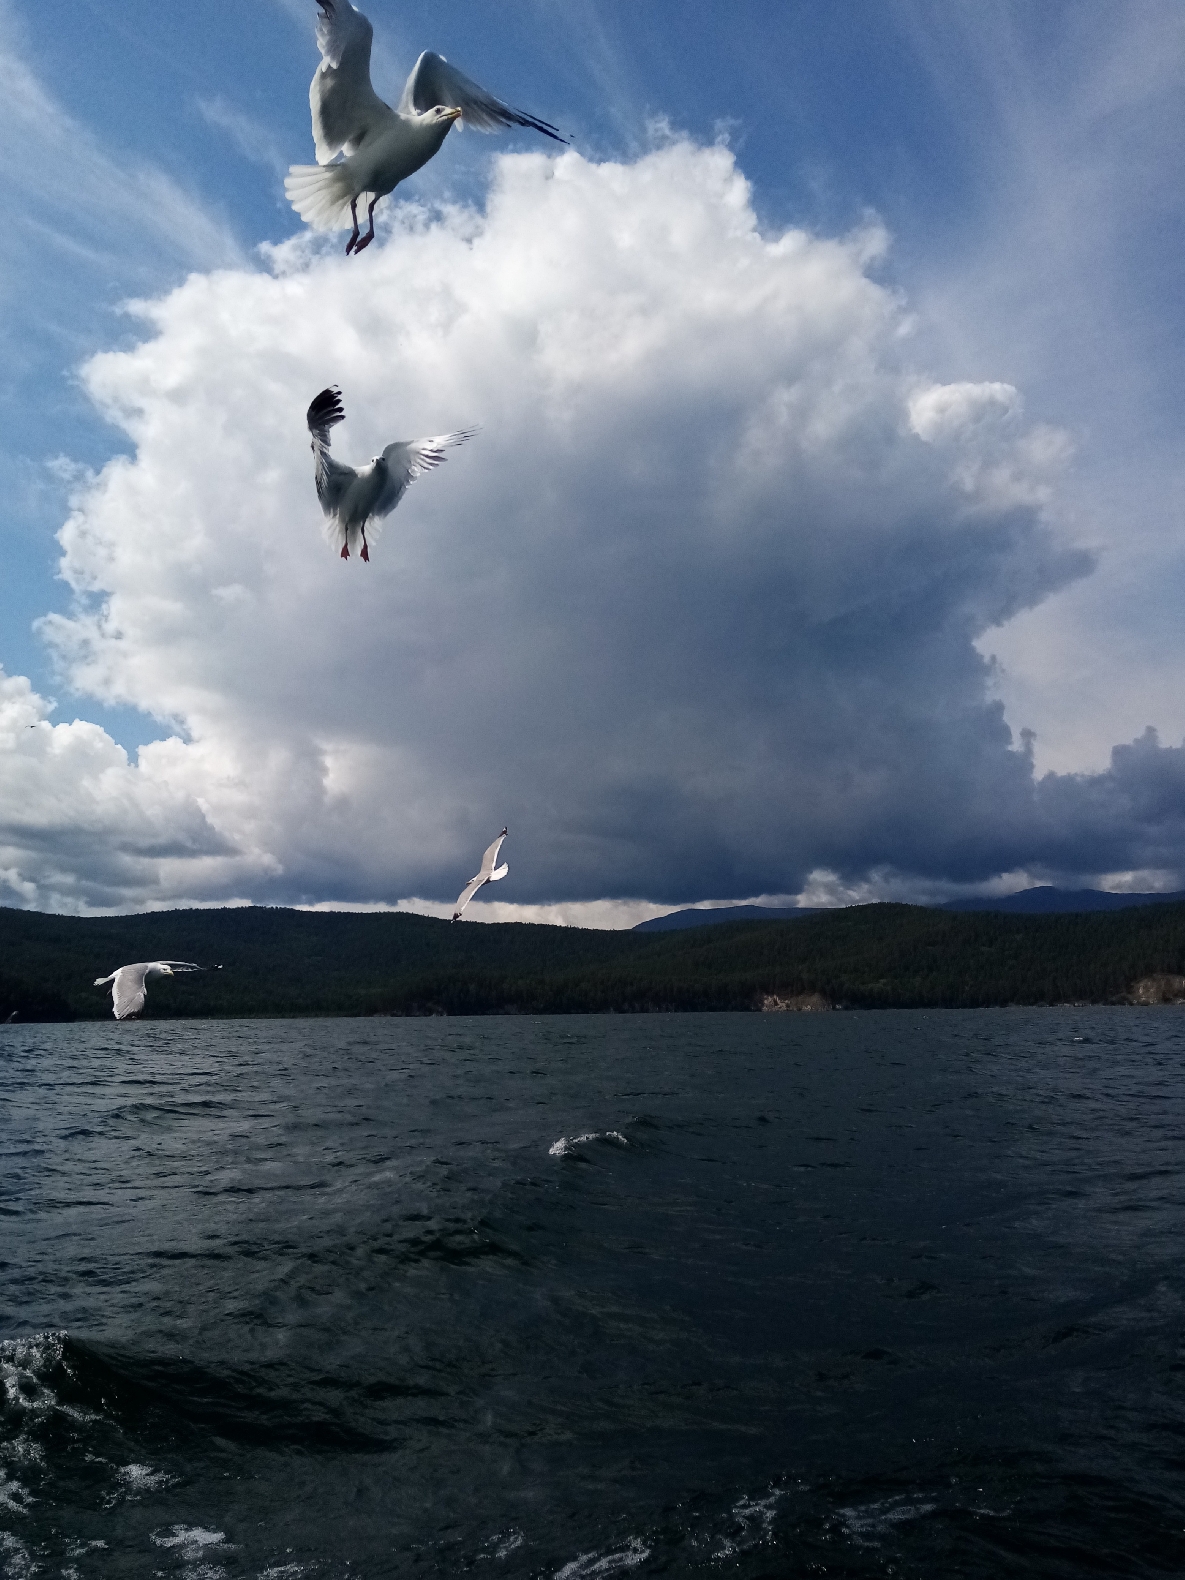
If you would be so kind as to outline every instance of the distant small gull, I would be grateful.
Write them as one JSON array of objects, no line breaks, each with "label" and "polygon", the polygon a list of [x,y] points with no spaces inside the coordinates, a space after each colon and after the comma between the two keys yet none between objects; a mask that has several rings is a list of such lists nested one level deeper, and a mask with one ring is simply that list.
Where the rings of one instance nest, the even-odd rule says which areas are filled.
[{"label": "distant small gull", "polygon": [[[503,104],[434,52],[422,52],[408,78],[395,112],[374,93],[369,72],[373,31],[369,20],[347,0],[318,0],[317,38],[322,60],[311,82],[310,101],[317,166],[291,166],[284,189],[295,211],[315,229],[343,229],[349,216],[353,228],[345,251],[361,252],[374,238],[374,209],[379,200],[438,153],[453,123],[458,120],[484,132],[515,126],[529,127],[558,142],[565,141],[551,124]],[[361,237],[356,204],[368,192],[369,232]],[[343,151],[345,158],[330,164]]]},{"label": "distant small gull", "polygon": [[422,439],[394,442],[360,471],[335,460],[330,453],[330,429],[345,418],[340,389],[329,386],[314,399],[307,411],[307,424],[312,437],[317,495],[328,524],[326,534],[345,560],[361,542],[361,558],[369,563],[366,525],[393,512],[411,482],[446,459],[445,449],[460,444],[477,433],[476,427]]},{"label": "distant small gull", "polygon": [[472,879],[459,896],[456,909],[452,917],[453,922],[459,919],[474,894],[484,885],[504,878],[508,871],[508,865],[504,864],[495,870],[495,865],[500,847],[508,832],[505,826],[500,834],[484,853],[479,873]]},{"label": "distant small gull", "polygon": [[109,976],[95,980],[94,987],[112,985],[114,1017],[119,1021],[142,1012],[146,1000],[146,985],[148,977],[167,976],[210,969],[190,962],[170,961],[157,961],[132,964],[119,968]]}]

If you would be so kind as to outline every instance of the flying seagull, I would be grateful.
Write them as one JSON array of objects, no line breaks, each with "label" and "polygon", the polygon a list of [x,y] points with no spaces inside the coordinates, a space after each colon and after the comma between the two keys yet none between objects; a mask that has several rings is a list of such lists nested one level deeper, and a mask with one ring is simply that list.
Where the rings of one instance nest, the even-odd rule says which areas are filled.
[{"label": "flying seagull", "polygon": [[484,853],[479,873],[469,882],[458,898],[457,907],[452,917],[453,922],[458,920],[475,893],[486,884],[503,879],[508,873],[508,864],[495,868],[500,847],[507,835],[507,830],[505,826],[500,834]]},{"label": "flying seagull", "polygon": [[[346,251],[359,253],[374,239],[374,212],[376,203],[437,153],[455,120],[487,133],[512,126],[529,127],[558,142],[567,142],[550,123],[506,106],[434,52],[422,52],[408,78],[397,110],[392,110],[373,90],[369,71],[373,30],[369,20],[347,0],[320,0],[316,36],[322,59],[309,88],[317,165],[292,165],[285,183],[285,192],[297,213],[315,229],[332,230],[353,223]],[[361,236],[356,204],[369,192],[369,231]]]},{"label": "flying seagull", "polygon": [[307,418],[315,461],[316,489],[324,515],[328,518],[327,534],[334,545],[340,544],[340,557],[347,560],[361,542],[361,558],[369,563],[367,524],[392,513],[411,482],[446,459],[445,450],[470,438],[478,431],[473,428],[427,438],[391,443],[361,471],[339,462],[330,455],[330,429],[345,418],[340,389],[330,386],[317,395],[308,409]]},{"label": "flying seagull", "polygon": [[95,980],[94,987],[112,985],[114,1018],[122,1020],[142,1012],[145,1004],[147,978],[155,976],[170,976],[181,973],[202,971],[208,968],[189,962],[171,961],[157,961],[124,965],[107,977]]}]

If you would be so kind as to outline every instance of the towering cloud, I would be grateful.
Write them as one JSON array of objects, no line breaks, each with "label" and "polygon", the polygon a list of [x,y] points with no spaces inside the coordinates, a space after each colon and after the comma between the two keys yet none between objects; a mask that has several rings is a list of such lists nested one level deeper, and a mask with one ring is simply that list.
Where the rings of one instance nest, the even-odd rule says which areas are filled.
[{"label": "towering cloud", "polygon": [[[932,385],[911,366],[906,308],[875,276],[886,238],[874,226],[844,239],[762,231],[730,152],[675,141],[628,166],[532,154],[500,158],[485,211],[400,209],[386,241],[355,261],[302,238],[269,254],[269,270],[205,273],[142,309],[149,338],[87,366],[89,391],[135,447],[81,487],[60,541],[77,611],[42,623],[74,687],[170,720],[177,732],[129,766],[93,726],[66,726],[110,759],[109,778],[43,755],[65,831],[75,810],[86,837],[26,836],[7,789],[0,790],[0,865],[25,903],[139,904],[147,897],[368,901],[418,894],[448,899],[493,830],[510,824],[515,900],[640,896],[668,902],[796,890],[819,868],[854,884],[885,870],[921,881],[975,882],[1015,868],[1083,873],[1180,863],[1178,756],[1144,737],[1101,777],[1034,780],[1030,754],[1011,737],[974,639],[1091,569],[1045,514],[1069,449],[1063,434],[1025,422],[1019,393],[1002,382]],[[482,423],[479,437],[411,491],[366,565],[338,561],[322,539],[303,410],[328,382],[342,385],[348,417],[334,451],[357,463],[394,439]],[[0,750],[24,764],[34,751],[17,730],[0,738]]]}]

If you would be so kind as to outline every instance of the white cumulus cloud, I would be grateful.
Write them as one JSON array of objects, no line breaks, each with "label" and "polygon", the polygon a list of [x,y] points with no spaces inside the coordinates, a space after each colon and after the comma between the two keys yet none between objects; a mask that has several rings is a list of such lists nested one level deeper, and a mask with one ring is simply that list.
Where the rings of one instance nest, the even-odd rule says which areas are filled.
[{"label": "white cumulus cloud", "polygon": [[[450,902],[494,831],[510,825],[511,902],[671,901],[799,891],[813,870],[850,884],[886,870],[966,883],[1049,860],[1072,860],[1074,818],[1053,840],[1028,751],[1015,749],[974,639],[1090,569],[1047,521],[1042,506],[1067,449],[1063,435],[1024,426],[1018,393],[1006,384],[927,385],[909,365],[904,304],[874,276],[885,237],[874,228],[846,238],[761,230],[732,153],[676,141],[626,165],[536,154],[501,157],[485,209],[398,207],[388,234],[358,260],[303,237],[272,252],[270,272],[224,268],[141,306],[145,343],[89,363],[86,387],[135,449],[80,484],[60,544],[76,610],[41,623],[71,686],[172,722],[176,734],[111,767],[112,828],[146,815],[176,821],[171,844],[104,865],[100,810],[61,859],[90,905],[239,896],[292,903]],[[342,385],[347,413],[334,453],[358,464],[391,440],[481,423],[481,435],[410,490],[367,565],[337,560],[323,539],[303,414],[312,395],[331,381]],[[45,842],[15,843],[0,858],[23,882],[50,883]],[[87,807],[78,774],[63,795]]]},{"label": "white cumulus cloud", "polygon": [[212,827],[197,800],[146,765],[139,769],[130,765],[125,752],[96,725],[82,720],[54,725],[48,721],[49,707],[22,676],[8,676],[0,669],[0,904],[30,905],[40,909],[68,911],[116,907],[133,895],[143,904],[176,895],[179,874],[221,862],[234,853],[225,838]]}]

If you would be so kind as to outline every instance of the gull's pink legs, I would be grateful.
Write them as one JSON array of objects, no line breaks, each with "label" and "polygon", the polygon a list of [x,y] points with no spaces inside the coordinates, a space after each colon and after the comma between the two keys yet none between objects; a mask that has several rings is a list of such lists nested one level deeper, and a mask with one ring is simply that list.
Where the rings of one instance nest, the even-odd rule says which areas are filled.
[{"label": "gull's pink legs", "polygon": [[379,198],[375,197],[368,206],[369,232],[354,243],[354,253],[360,253],[375,237],[374,220],[374,209]]}]

